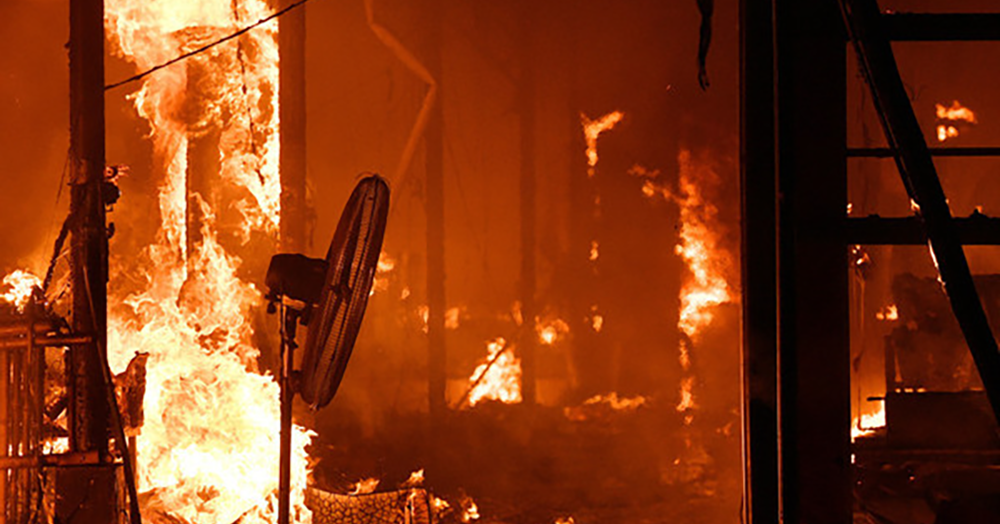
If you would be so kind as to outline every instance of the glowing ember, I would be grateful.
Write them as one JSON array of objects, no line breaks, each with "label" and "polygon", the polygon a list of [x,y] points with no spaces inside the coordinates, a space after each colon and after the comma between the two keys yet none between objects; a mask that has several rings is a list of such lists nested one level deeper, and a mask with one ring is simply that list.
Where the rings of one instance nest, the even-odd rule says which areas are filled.
[{"label": "glowing ember", "polygon": [[521,387],[521,362],[513,353],[513,348],[509,346],[504,338],[500,337],[487,344],[488,354],[486,358],[481,361],[469,379],[469,384],[475,384],[468,396],[469,405],[474,406],[483,400],[495,400],[509,404],[522,402]]},{"label": "glowing ember", "polygon": [[376,272],[370,295],[388,290],[390,283],[390,275],[394,270],[396,266],[396,261],[389,255],[383,251],[380,253],[376,268]]},{"label": "glowing ember", "polygon": [[597,142],[599,135],[605,131],[611,130],[615,125],[621,121],[625,114],[620,111],[614,111],[603,116],[595,120],[591,120],[585,115],[581,113],[581,122],[583,127],[586,144],[586,154],[588,161],[588,176],[593,177],[595,173],[595,168],[599,160],[597,148]]},{"label": "glowing ember", "polygon": [[[171,519],[195,523],[263,523],[276,521],[279,422],[278,385],[257,369],[258,350],[252,343],[251,314],[260,302],[260,291],[236,276],[241,261],[219,243],[216,214],[237,210],[238,224],[226,224],[245,243],[254,231],[272,235],[278,231],[280,188],[278,172],[278,75],[277,24],[274,20],[228,42],[148,76],[131,98],[139,115],[148,121],[155,159],[163,173],[159,196],[159,231],[155,242],[137,256],[121,257],[111,274],[128,274],[142,281],[141,289],[126,296],[112,287],[108,356],[114,370],[122,370],[136,350],[149,353],[144,423],[137,447],[138,485]],[[106,0],[106,28],[113,51],[144,70],[233,32],[271,14],[265,0],[144,1]],[[218,172],[200,174],[211,179],[211,187],[226,191],[226,198],[186,198],[189,146],[211,132],[213,141],[201,140],[202,147],[217,148]],[[304,502],[309,434],[296,426],[292,441],[292,520],[300,524],[312,521]],[[198,230],[187,222],[188,213],[202,216]],[[199,237],[188,246],[189,230]],[[228,207],[214,208],[217,199]]]},{"label": "glowing ember", "polygon": [[444,327],[448,330],[454,330],[459,328],[463,312],[463,308],[457,307],[447,308],[445,312],[445,318]]},{"label": "glowing ember", "polygon": [[14,306],[21,312],[31,298],[34,289],[41,287],[42,281],[34,275],[26,271],[18,269],[5,276],[2,281],[3,287],[6,290],[0,297],[3,301],[16,305]]},{"label": "glowing ember", "polygon": [[600,255],[599,250],[599,244],[596,240],[592,240],[589,255],[589,260],[593,262],[597,261]]},{"label": "glowing ember", "polygon": [[938,142],[943,142],[951,138],[959,136],[959,130],[957,126],[961,124],[973,125],[978,123],[975,113],[971,110],[963,106],[955,99],[949,107],[940,104],[935,104],[936,114],[938,124],[936,129]]},{"label": "glowing ember", "polygon": [[463,513],[461,517],[462,522],[467,523],[480,518],[477,505],[471,496],[463,495],[460,500],[460,504],[463,510]]},{"label": "glowing ember", "polygon": [[554,524],[575,524],[575,519],[571,516],[567,516],[569,517],[559,517],[555,520]]},{"label": "glowing ember", "polygon": [[897,305],[893,304],[888,306],[882,310],[876,313],[876,318],[879,320],[884,320],[893,321],[898,320],[899,316]]},{"label": "glowing ember", "polygon": [[425,473],[424,469],[420,469],[411,473],[410,477],[402,484],[405,487],[418,487],[424,484],[425,478]]},{"label": "glowing ember", "polygon": [[367,478],[358,481],[353,486],[352,490],[347,494],[352,495],[361,495],[374,493],[377,487],[380,484],[380,480],[376,478]]},{"label": "glowing ember", "polygon": [[432,495],[432,507],[436,513],[440,513],[450,508],[450,504],[445,500],[436,496]]},{"label": "glowing ember", "polygon": [[648,400],[642,396],[638,396],[630,398],[620,398],[616,392],[612,392],[607,395],[597,395],[586,400],[583,405],[595,405],[599,404],[608,406],[615,411],[632,411],[646,404]]},{"label": "glowing ember", "polygon": [[880,402],[878,411],[868,414],[862,414],[860,418],[856,417],[852,420],[851,435],[852,442],[860,437],[874,434],[877,429],[884,428],[886,424],[885,412],[884,407],[884,402]]},{"label": "glowing ember", "polygon": [[546,345],[552,345],[562,337],[569,333],[570,329],[567,323],[559,318],[549,321],[540,321],[536,323],[536,331],[541,342]]}]

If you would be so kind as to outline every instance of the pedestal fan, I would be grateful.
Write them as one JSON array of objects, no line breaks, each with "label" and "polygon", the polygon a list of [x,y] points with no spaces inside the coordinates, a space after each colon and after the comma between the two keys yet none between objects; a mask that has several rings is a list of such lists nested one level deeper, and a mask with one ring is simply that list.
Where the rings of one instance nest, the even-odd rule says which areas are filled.
[{"label": "pedestal fan", "polygon": [[[389,187],[379,175],[371,175],[361,180],[354,190],[342,214],[325,259],[313,259],[300,254],[278,254],[271,258],[265,282],[268,289],[269,312],[280,311],[281,343],[280,395],[281,417],[279,486],[279,524],[289,523],[290,469],[292,417],[292,401],[296,392],[315,410],[324,407],[332,400],[341,382],[359,330],[372,285],[382,244],[389,206]],[[300,371],[294,370],[295,333],[298,322],[307,327],[306,341]]]}]

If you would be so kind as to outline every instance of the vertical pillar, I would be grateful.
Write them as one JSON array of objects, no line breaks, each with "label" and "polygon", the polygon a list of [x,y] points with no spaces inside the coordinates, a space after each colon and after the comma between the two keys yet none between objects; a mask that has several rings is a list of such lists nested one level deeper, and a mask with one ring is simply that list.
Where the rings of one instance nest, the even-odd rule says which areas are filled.
[{"label": "vertical pillar", "polygon": [[774,14],[777,75],[777,169],[780,198],[778,218],[779,244],[779,396],[780,488],[782,520],[787,523],[844,524],[851,522],[850,450],[849,301],[847,250],[837,232],[846,214],[846,42],[840,10],[835,0],[798,1],[776,0]]},{"label": "vertical pillar", "polygon": [[99,348],[87,347],[73,350],[72,371],[74,389],[71,441],[77,451],[99,450],[103,453],[108,448],[108,408],[104,393],[102,380],[103,350],[106,346],[106,325],[107,241],[102,190],[104,173],[104,57],[103,0],[70,0],[70,110],[71,188],[71,213],[75,224],[71,247],[71,263],[73,294],[73,328],[79,332],[93,334]]},{"label": "vertical pillar", "polygon": [[187,92],[185,100],[185,107],[188,126],[187,168],[185,175],[185,184],[187,211],[186,216],[186,237],[189,274],[188,279],[192,278],[194,267],[196,248],[203,240],[202,229],[206,224],[206,217],[202,209],[202,202],[207,203],[212,209],[216,209],[213,182],[218,179],[221,168],[221,160],[219,146],[221,131],[219,124],[209,115],[209,107],[213,91],[210,86],[214,79],[209,62],[203,57],[196,57],[187,61]]},{"label": "vertical pillar", "polygon": [[306,5],[301,5],[279,18],[279,36],[280,72],[279,76],[280,118],[280,144],[281,210],[279,246],[283,252],[304,252],[312,239],[307,238],[306,185],[306,101],[305,76]]},{"label": "vertical pillar", "polygon": [[522,397],[526,404],[533,404],[537,401],[536,330],[537,305],[535,300],[536,288],[536,209],[535,86],[536,76],[533,14],[537,8],[532,2],[522,3],[520,50],[520,61],[521,67],[518,90],[520,113],[520,205],[521,249],[520,295],[523,322],[521,329],[519,344],[522,366]]},{"label": "vertical pillar", "polygon": [[429,372],[429,408],[432,415],[442,414],[446,406],[447,367],[444,319],[446,306],[445,291],[444,242],[444,177],[443,154],[444,150],[443,89],[442,30],[444,11],[444,0],[433,0],[427,11],[427,55],[425,63],[430,73],[437,83],[437,99],[430,115],[425,133],[426,212],[427,228],[426,238],[427,260],[427,296],[429,312],[428,324]]},{"label": "vertical pillar", "polygon": [[[106,364],[107,242],[104,205],[102,195],[105,162],[104,81],[104,23],[103,0],[70,0],[70,28],[69,51],[70,75],[70,150],[71,214],[74,226],[71,244],[71,273],[73,292],[72,327],[79,332],[92,334],[96,343],[89,346],[74,346],[71,350],[68,374],[70,378],[70,441],[73,451],[97,451],[102,458],[107,456],[108,447],[109,409],[103,379],[103,368]],[[56,518],[63,522],[115,522],[117,518],[115,473],[113,468],[104,465],[58,470],[56,484],[60,496],[56,504]]]},{"label": "vertical pillar", "polygon": [[750,524],[773,524],[779,521],[778,473],[777,308],[777,195],[775,161],[775,112],[773,26],[773,0],[740,0],[740,124],[742,260],[742,388],[744,487],[743,522]]}]

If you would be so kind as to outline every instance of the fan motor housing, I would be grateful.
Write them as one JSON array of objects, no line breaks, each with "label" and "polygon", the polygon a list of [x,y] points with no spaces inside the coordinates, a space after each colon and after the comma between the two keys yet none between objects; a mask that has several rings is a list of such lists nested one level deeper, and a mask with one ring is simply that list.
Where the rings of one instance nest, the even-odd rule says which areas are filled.
[{"label": "fan motor housing", "polygon": [[299,254],[277,254],[272,257],[266,274],[265,283],[272,296],[284,296],[310,304],[317,304],[320,299],[328,266],[326,260],[312,258]]}]

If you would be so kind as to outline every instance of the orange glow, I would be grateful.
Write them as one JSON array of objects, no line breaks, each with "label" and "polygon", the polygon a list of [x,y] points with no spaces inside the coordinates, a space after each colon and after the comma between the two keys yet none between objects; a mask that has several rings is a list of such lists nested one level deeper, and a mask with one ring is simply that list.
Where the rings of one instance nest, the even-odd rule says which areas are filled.
[{"label": "orange glow", "polygon": [[474,520],[478,520],[480,517],[476,503],[469,495],[462,495],[460,502],[463,512],[461,519],[463,523],[468,523]]},{"label": "orange glow", "polygon": [[387,252],[383,251],[380,253],[376,268],[376,273],[370,293],[371,296],[378,292],[383,292],[389,290],[390,280],[390,276],[396,266],[396,261]]},{"label": "orange glow", "polygon": [[0,298],[4,301],[15,305],[18,310],[22,311],[30,299],[35,288],[40,288],[42,283],[41,279],[26,271],[18,269],[5,276],[2,282],[4,291]]},{"label": "orange glow", "polygon": [[595,262],[600,258],[599,244],[596,240],[592,240],[589,255],[589,259],[591,262]]},{"label": "orange glow", "polygon": [[352,489],[348,494],[351,495],[361,495],[374,493],[380,482],[380,480],[376,478],[366,478],[355,483]]},{"label": "orange glow", "polygon": [[545,345],[552,345],[565,335],[569,333],[570,329],[567,323],[559,318],[549,321],[539,321],[536,326],[536,331],[539,337],[540,342]]},{"label": "orange glow", "polygon": [[[112,288],[108,352],[112,369],[121,371],[136,351],[149,352],[144,407],[146,419],[137,443],[139,491],[156,490],[157,504],[178,521],[218,524],[276,522],[279,435],[279,388],[273,377],[261,373],[257,367],[258,349],[253,345],[252,311],[260,305],[260,291],[236,275],[242,261],[220,243],[216,215],[226,209],[238,210],[239,222],[225,225],[244,243],[254,231],[275,237],[279,219],[278,51],[276,19],[222,45],[146,77],[131,99],[139,116],[148,121],[155,163],[163,174],[159,192],[159,231],[155,241],[138,256],[121,257],[112,272],[134,273],[145,281],[140,290],[127,295]],[[111,51],[144,70],[228,34],[271,14],[268,2],[260,0],[186,2],[181,0],[106,0],[106,25]],[[211,185],[236,194],[217,209],[211,195],[199,195],[202,219],[199,242],[188,248],[188,202],[186,191],[189,141],[210,130],[217,135],[219,172],[203,174],[212,177]],[[292,521],[299,523],[311,522],[311,514],[304,504],[309,434],[296,425],[292,440]]]},{"label": "orange glow", "polygon": [[873,413],[863,414],[859,417],[854,417],[852,421],[851,434],[851,440],[854,441],[859,437],[871,435],[875,433],[877,429],[884,428],[886,424],[884,401],[878,403],[878,410]]},{"label": "orange glow", "polygon": [[876,313],[876,318],[879,320],[894,321],[899,319],[898,307],[894,304],[888,306],[882,310]]},{"label": "orange glow", "polygon": [[413,471],[410,476],[403,484],[404,487],[417,487],[422,486],[425,480],[425,469],[418,469],[420,470]]},{"label": "orange glow", "polygon": [[939,142],[944,142],[951,138],[959,137],[959,130],[957,126],[961,123],[969,125],[973,125],[978,123],[975,113],[971,110],[965,107],[955,99],[951,105],[947,107],[941,104],[935,104],[936,117],[939,122],[936,128],[937,138]]},{"label": "orange glow", "polygon": [[594,169],[599,161],[597,146],[597,140],[601,133],[613,129],[617,123],[621,121],[625,114],[620,111],[614,111],[594,120],[589,119],[585,114],[581,113],[581,121],[583,128],[586,144],[586,154],[589,168],[588,171],[588,176],[592,177],[595,173]]},{"label": "orange glow", "polygon": [[473,406],[484,400],[496,400],[506,404],[518,403],[522,401],[521,388],[521,362],[513,353],[513,347],[509,346],[504,338],[500,337],[487,343],[488,354],[479,364],[469,379],[469,384],[476,384],[470,392],[468,398],[469,405]]},{"label": "orange glow", "polygon": [[646,404],[647,400],[644,396],[639,396],[628,398],[618,396],[617,392],[612,392],[606,395],[597,395],[586,400],[583,405],[594,405],[601,404],[609,406],[613,411],[632,411]]}]

